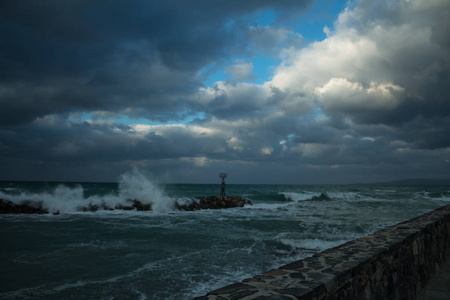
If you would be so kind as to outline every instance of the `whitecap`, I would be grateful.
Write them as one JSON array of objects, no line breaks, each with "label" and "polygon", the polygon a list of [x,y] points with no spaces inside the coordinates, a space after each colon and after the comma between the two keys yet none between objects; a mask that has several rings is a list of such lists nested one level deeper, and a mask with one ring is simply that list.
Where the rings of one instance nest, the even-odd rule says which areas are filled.
[{"label": "whitecap", "polygon": [[280,192],[278,193],[284,195],[287,200],[299,202],[297,201],[303,201],[312,199],[315,195],[316,197],[320,196],[320,193],[312,192]]}]

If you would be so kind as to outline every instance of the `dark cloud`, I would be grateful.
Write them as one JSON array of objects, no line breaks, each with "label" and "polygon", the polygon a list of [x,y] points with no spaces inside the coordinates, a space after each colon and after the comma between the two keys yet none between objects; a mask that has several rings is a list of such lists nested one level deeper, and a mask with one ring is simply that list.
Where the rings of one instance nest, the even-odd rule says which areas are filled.
[{"label": "dark cloud", "polygon": [[174,109],[180,112],[187,108],[181,103],[202,84],[198,71],[208,63],[217,63],[229,56],[245,52],[246,46],[238,41],[248,27],[242,25],[250,21],[249,17],[266,9],[277,10],[280,16],[302,11],[309,5],[310,1],[215,1],[213,5],[208,1],[49,1],[9,1],[0,3],[0,43],[5,46],[0,48],[0,86],[5,92],[0,95],[0,104],[7,109],[0,110],[0,124],[20,124],[48,114],[75,111],[105,110],[119,113],[132,106],[136,114],[152,119],[155,114],[160,116],[157,120],[164,120],[163,114]]},{"label": "dark cloud", "polygon": [[[450,6],[446,0],[426,1],[354,1],[339,17],[325,40],[302,45],[301,34],[288,26],[307,9],[312,1],[237,1],[168,1],[4,1],[0,5],[0,163],[3,169],[0,179],[84,180],[116,180],[121,172],[135,166],[145,169],[161,181],[216,182],[218,170],[232,173],[236,182],[293,183],[338,183],[383,181],[408,177],[448,177],[450,164],[450,117],[449,87],[450,45],[448,41]],[[275,56],[283,60],[274,70],[273,78],[262,84],[250,83],[255,77],[252,57],[259,53]],[[204,85],[205,72],[220,68],[232,76],[229,81],[218,81],[210,87]],[[268,10],[275,12],[277,21],[261,28],[253,19]]]}]

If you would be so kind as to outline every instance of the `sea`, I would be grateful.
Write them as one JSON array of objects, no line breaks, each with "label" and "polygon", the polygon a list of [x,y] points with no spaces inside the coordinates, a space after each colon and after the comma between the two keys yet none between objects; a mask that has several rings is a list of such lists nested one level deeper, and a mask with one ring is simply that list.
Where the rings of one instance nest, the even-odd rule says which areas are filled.
[{"label": "sea", "polygon": [[[226,194],[241,196],[254,203],[241,208],[213,210],[181,211],[174,209],[174,203],[190,201],[191,197],[216,195],[220,194],[220,181],[216,184],[168,184],[154,183],[137,170],[123,175],[118,183],[28,182],[0,181],[0,198],[17,203],[28,201],[40,202],[51,213],[42,215],[16,214],[0,214],[0,299],[189,299],[204,295],[208,292],[312,255],[316,253],[420,215],[450,203],[450,186],[340,185],[266,185],[226,184]],[[153,211],[98,210],[94,212],[80,212],[79,207],[104,203],[111,205],[124,204],[126,199],[138,199],[153,206]]]}]

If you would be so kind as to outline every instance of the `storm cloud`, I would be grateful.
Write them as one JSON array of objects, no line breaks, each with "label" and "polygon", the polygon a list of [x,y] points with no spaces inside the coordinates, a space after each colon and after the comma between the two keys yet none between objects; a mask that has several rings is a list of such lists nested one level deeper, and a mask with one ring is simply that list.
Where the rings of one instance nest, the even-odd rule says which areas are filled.
[{"label": "storm cloud", "polygon": [[[291,183],[341,183],[382,181],[413,177],[447,178],[450,170],[450,41],[450,2],[443,0],[387,0],[374,2],[365,0],[351,2],[336,18],[333,28],[324,28],[326,39],[308,42],[293,28],[312,5],[311,1],[195,1],[13,1],[0,3],[0,116],[0,161],[3,169],[0,179],[102,181],[115,180],[123,172],[135,166],[147,171],[160,181],[177,182],[216,182],[217,172],[227,171],[234,182]],[[272,77],[261,83],[255,83],[257,55],[272,57],[278,63],[272,67]],[[227,75],[209,86],[204,83],[210,76],[221,69]],[[255,21],[268,13],[275,16],[269,25],[260,25]]]}]

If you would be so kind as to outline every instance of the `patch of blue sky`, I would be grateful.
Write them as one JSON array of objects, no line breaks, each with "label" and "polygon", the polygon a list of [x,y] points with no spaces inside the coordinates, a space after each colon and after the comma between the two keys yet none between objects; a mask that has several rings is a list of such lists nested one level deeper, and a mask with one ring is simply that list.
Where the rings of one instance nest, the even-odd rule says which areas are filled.
[{"label": "patch of blue sky", "polygon": [[277,16],[273,10],[267,10],[257,15],[254,21],[256,23],[255,26],[269,26],[273,24],[277,18]]},{"label": "patch of blue sky", "polygon": [[192,115],[184,116],[182,114],[178,114],[179,118],[165,121],[164,122],[158,121],[153,120],[145,118],[138,118],[130,117],[125,115],[121,115],[116,118],[115,121],[125,124],[130,125],[138,124],[155,125],[162,125],[181,124],[185,124],[187,125],[192,122],[198,119],[203,120],[201,119],[205,119],[205,114],[202,112],[198,112]]},{"label": "patch of blue sky", "polygon": [[123,115],[117,115],[106,117],[101,117],[92,113],[83,112],[69,117],[69,121],[83,122],[88,121],[102,121],[115,122],[127,125],[143,124],[148,125],[158,125],[181,124],[188,124],[196,120],[202,120],[206,118],[205,113],[201,112],[196,113],[191,115],[183,116],[183,114],[177,114],[181,118],[174,120],[169,120],[164,122],[156,121],[151,119],[145,118],[140,117],[140,118]]},{"label": "patch of blue sky", "polygon": [[71,122],[83,122],[94,119],[94,115],[91,113],[82,112],[80,113],[71,113],[68,118],[68,121]]},{"label": "patch of blue sky", "polygon": [[313,111],[314,117],[316,120],[320,120],[320,119],[324,118],[325,115],[323,111],[320,107],[315,107]]},{"label": "patch of blue sky", "polygon": [[[284,26],[290,28],[295,32],[302,35],[305,40],[306,44],[323,40],[328,36],[323,30],[326,26],[332,31],[335,22],[338,16],[345,8],[350,3],[346,0],[315,0],[309,9],[297,19],[290,19],[285,22],[277,22],[277,16],[275,12],[271,10],[267,10],[258,14],[255,18],[250,26]],[[274,73],[275,69],[281,62],[281,58],[276,55],[272,56],[258,52],[254,56],[248,57],[230,57],[228,60],[228,66],[233,64],[236,60],[242,60],[253,64],[253,72],[257,79],[247,82],[252,82],[256,84],[261,84],[267,81],[270,81]],[[233,77],[224,70],[227,67],[220,67],[213,63],[204,67],[200,72],[205,78],[203,82],[206,86],[211,87],[217,82],[231,79]],[[227,25],[232,30],[234,22],[231,19]]]},{"label": "patch of blue sky", "polygon": [[233,81],[233,76],[225,70],[226,68],[236,63],[243,62],[251,63],[253,66],[253,74],[256,76],[242,81],[261,84],[272,79],[275,69],[282,61],[280,57],[276,56],[267,55],[257,51],[253,56],[249,57],[233,56],[227,59],[227,64],[223,67],[219,67],[214,63],[209,64],[199,71],[204,78],[203,82],[206,86],[211,87],[218,81],[226,81],[228,80]]},{"label": "patch of blue sky", "polygon": [[274,75],[275,69],[281,62],[281,58],[269,56],[259,53],[252,59],[253,67],[253,72],[256,76],[256,78],[253,82],[256,84],[262,84],[267,81],[270,81]]},{"label": "patch of blue sky", "polygon": [[238,62],[244,61],[253,64],[253,73],[256,77],[251,79],[243,80],[243,82],[250,82],[260,84],[272,78],[273,70],[282,60],[274,58],[259,53],[251,58],[239,57],[237,56],[230,58],[228,65],[223,68],[218,68],[212,64],[205,67],[200,71],[204,78],[203,82],[205,86],[212,87],[217,81],[234,81],[232,74],[225,71],[226,67],[230,66]]},{"label": "patch of blue sky", "polygon": [[227,74],[223,69],[219,68],[216,67],[211,64],[200,70],[200,72],[203,76],[205,78],[203,81],[204,85],[211,87],[217,82],[226,80],[227,76]]}]

